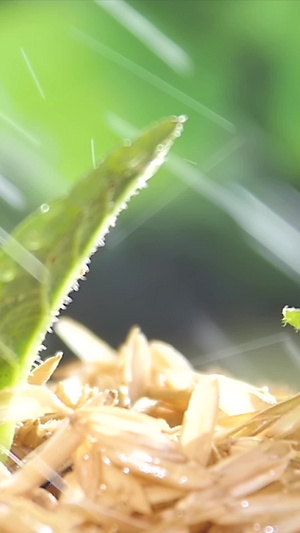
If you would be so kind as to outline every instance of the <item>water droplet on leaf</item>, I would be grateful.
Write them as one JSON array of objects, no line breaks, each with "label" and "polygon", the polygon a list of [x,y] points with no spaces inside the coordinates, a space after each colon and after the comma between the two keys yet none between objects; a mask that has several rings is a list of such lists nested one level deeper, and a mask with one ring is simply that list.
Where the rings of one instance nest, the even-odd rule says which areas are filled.
[{"label": "water droplet on leaf", "polygon": [[188,120],[188,116],[184,114],[181,115],[177,117],[177,121],[182,124],[183,124]]},{"label": "water droplet on leaf", "polygon": [[51,207],[47,204],[45,203],[41,205],[40,208],[41,213],[45,213],[49,212],[50,208]]}]

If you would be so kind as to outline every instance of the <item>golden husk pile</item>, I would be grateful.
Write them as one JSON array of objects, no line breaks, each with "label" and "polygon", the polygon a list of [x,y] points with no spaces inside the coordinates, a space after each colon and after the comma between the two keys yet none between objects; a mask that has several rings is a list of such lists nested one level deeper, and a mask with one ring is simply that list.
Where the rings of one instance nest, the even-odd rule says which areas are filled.
[{"label": "golden husk pile", "polygon": [[45,385],[58,363],[60,355],[50,359],[33,371],[28,384],[18,389],[0,393],[0,415],[9,409],[9,419],[18,422],[13,449],[7,466],[0,464],[0,532],[45,533],[120,533],[146,532],[151,533],[291,533],[300,532],[300,395],[278,399],[265,388],[260,389],[222,375],[206,375],[195,371],[183,356],[167,344],[157,341],[148,342],[138,328],[132,329],[125,343],[117,353],[100,341],[93,338],[82,328],[65,319],[59,323],[63,335],[81,356],[82,360],[59,369],[50,385]]}]

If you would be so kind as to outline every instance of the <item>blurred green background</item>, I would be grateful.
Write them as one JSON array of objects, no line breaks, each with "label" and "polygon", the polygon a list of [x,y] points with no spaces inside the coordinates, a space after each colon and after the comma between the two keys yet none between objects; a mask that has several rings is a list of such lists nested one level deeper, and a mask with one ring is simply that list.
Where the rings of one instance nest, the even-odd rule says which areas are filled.
[{"label": "blurred green background", "polygon": [[[300,2],[285,0],[235,0],[231,1],[161,0],[2,1],[0,7],[0,224],[7,232],[35,207],[67,191],[74,181],[120,142],[161,117],[172,114],[188,114],[189,121],[166,166],[121,216],[117,226],[107,238],[107,244],[94,258],[89,276],[66,313],[78,319],[116,347],[121,342],[132,324],[139,324],[149,338],[160,338],[173,344],[202,368],[214,367],[256,383],[273,382],[298,387],[300,380],[300,341],[294,332],[281,328],[281,308],[286,304],[300,306],[300,149],[300,91]],[[53,334],[47,341],[50,352],[60,345]]]}]

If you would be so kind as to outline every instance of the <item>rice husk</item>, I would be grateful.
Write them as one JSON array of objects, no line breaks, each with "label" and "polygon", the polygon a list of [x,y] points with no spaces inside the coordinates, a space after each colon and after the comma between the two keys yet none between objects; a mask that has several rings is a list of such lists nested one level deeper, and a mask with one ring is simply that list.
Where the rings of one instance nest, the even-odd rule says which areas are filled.
[{"label": "rice husk", "polygon": [[183,356],[168,344],[157,341],[149,342],[137,327],[131,330],[123,346],[116,352],[72,321],[60,322],[60,333],[66,342],[75,330],[86,353],[77,353],[81,360],[59,368],[49,380],[59,361],[60,355],[49,360],[33,371],[28,384],[19,388],[0,392],[0,411],[18,424],[13,445],[6,465],[0,465],[0,532],[51,533],[132,533],[146,531],[150,533],[295,533],[300,531],[300,395],[277,397],[266,388],[261,389],[223,375],[198,373]]}]

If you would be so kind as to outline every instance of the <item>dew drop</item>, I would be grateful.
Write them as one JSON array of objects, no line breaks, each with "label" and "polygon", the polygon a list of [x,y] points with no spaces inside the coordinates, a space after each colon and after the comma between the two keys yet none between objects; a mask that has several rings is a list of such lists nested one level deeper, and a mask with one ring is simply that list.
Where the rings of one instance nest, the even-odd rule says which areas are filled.
[{"label": "dew drop", "polygon": [[164,145],[162,144],[158,144],[156,149],[158,153],[159,152],[160,152],[164,150]]},{"label": "dew drop", "polygon": [[123,470],[124,475],[125,474],[129,474],[130,472],[130,468],[129,467],[125,467]]},{"label": "dew drop", "polygon": [[183,124],[179,123],[174,133],[175,138],[176,137],[180,137],[182,133],[182,125]]},{"label": "dew drop", "polygon": [[107,490],[107,485],[105,483],[101,483],[103,484],[100,484],[100,489],[103,493],[104,492]]},{"label": "dew drop", "polygon": [[257,522],[256,522],[253,527],[253,531],[256,532],[262,531],[261,530],[261,525]]},{"label": "dew drop", "polygon": [[184,114],[180,115],[177,118],[177,122],[181,123],[182,124],[184,123],[188,120],[188,116]]},{"label": "dew drop", "polygon": [[241,506],[244,508],[248,508],[249,506],[249,502],[247,500],[243,500],[241,503]]},{"label": "dew drop", "polygon": [[45,213],[49,212],[50,206],[47,204],[45,203],[40,206],[40,211],[41,213]]},{"label": "dew drop", "polygon": [[124,143],[123,141],[124,146],[128,147],[131,146],[132,142],[130,139],[124,139]]},{"label": "dew drop", "polygon": [[180,477],[179,483],[182,485],[186,483],[187,483],[188,479],[188,477],[183,475],[183,476]]},{"label": "dew drop", "polygon": [[83,456],[83,460],[86,461],[88,461],[90,458],[89,454],[84,454]]}]

